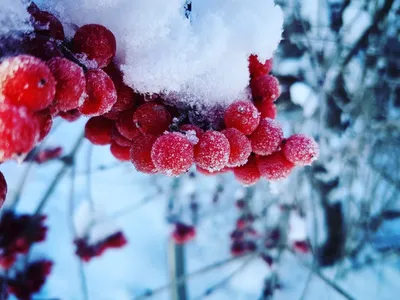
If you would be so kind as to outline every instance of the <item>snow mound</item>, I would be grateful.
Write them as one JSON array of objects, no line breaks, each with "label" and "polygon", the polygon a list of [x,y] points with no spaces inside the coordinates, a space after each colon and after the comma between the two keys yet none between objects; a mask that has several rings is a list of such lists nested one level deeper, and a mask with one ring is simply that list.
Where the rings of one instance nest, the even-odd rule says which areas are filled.
[{"label": "snow mound", "polygon": [[17,32],[23,32],[30,31],[32,28],[29,22],[30,16],[26,10],[27,6],[26,2],[15,0],[0,0],[0,39],[5,36],[16,35]]}]

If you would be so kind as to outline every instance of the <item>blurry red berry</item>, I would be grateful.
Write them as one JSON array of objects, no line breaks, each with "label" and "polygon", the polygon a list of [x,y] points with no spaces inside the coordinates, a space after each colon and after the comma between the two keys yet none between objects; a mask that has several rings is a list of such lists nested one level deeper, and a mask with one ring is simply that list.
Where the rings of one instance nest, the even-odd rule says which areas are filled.
[{"label": "blurry red berry", "polygon": [[57,147],[55,148],[49,148],[39,151],[35,156],[33,160],[37,163],[40,164],[42,164],[55,159],[60,158],[63,152],[63,150],[61,147]]},{"label": "blurry red berry", "polygon": [[131,147],[133,143],[134,142],[126,138],[120,134],[116,127],[114,127],[112,131],[112,141],[116,143],[121,146],[126,147]]},{"label": "blurry red berry", "polygon": [[113,248],[120,248],[126,245],[128,242],[125,236],[122,232],[117,232],[109,236],[105,241],[105,243],[108,247]]},{"label": "blurry red berry", "polygon": [[174,233],[173,231],[172,237],[176,244],[183,244],[188,242],[195,238],[196,232],[195,228],[192,226],[181,223],[176,223],[175,226]]},{"label": "blurry red berry", "polygon": [[120,113],[119,118],[116,122],[116,127],[121,135],[130,140],[133,141],[137,138],[142,135],[138,128],[136,126],[133,121],[133,111],[129,110],[131,111],[122,112]]},{"label": "blurry red berry", "polygon": [[152,160],[158,171],[163,174],[170,176],[177,176],[185,172],[190,168],[193,163],[194,159],[193,150],[193,145],[183,134],[174,132],[172,133],[167,133],[157,138],[157,139],[153,145],[151,155]]},{"label": "blurry red berry", "polygon": [[266,75],[272,70],[273,62],[272,58],[268,60],[265,61],[265,63],[261,63],[259,60],[257,55],[256,55],[251,54],[249,58],[249,67],[250,75],[252,78],[256,78],[261,76]]},{"label": "blurry red berry", "polygon": [[59,112],[58,115],[63,119],[69,122],[73,122],[79,119],[81,116],[82,115],[78,109],[74,109],[69,111],[63,112]]},{"label": "blurry red berry", "polygon": [[88,120],[85,126],[85,137],[92,143],[96,145],[106,145],[111,143],[113,127],[114,126],[114,122],[103,117],[93,117]]},{"label": "blurry red berry", "polygon": [[250,155],[252,151],[251,144],[249,140],[243,133],[238,130],[234,128],[229,128],[220,132],[225,135],[229,142],[230,146],[230,153],[229,160],[227,166],[231,167],[235,167],[243,165],[247,162]]},{"label": "blurry red berry", "polygon": [[215,131],[206,131],[200,138],[198,143],[194,147],[194,155],[195,163],[201,168],[210,171],[218,171],[224,168],[227,164],[229,160],[230,150],[230,146],[229,141],[222,133]]},{"label": "blurry red berry", "polygon": [[118,120],[123,112],[118,112],[110,111],[102,115],[104,117],[111,120],[116,121]]},{"label": "blurry red berry", "polygon": [[39,137],[39,125],[37,120],[33,114],[26,107],[9,105],[4,103],[0,105],[0,161],[4,161],[11,158],[16,155],[27,153],[34,147]]},{"label": "blurry red berry", "polygon": [[310,250],[309,243],[305,241],[295,241],[293,244],[294,249],[299,252],[304,253],[308,253]]},{"label": "blurry red berry", "polygon": [[4,97],[0,97],[0,102],[9,101],[10,104],[25,106],[31,110],[36,111],[42,110],[48,107],[54,99],[56,83],[51,72],[44,62],[37,58],[27,55],[21,55],[4,60],[0,65],[0,93],[2,93]]},{"label": "blurry red berry", "polygon": [[235,177],[238,181],[244,185],[249,186],[255,184],[261,177],[261,175],[258,169],[257,163],[255,158],[254,156],[250,156],[247,163],[245,165],[234,168],[233,171]]},{"label": "blurry red berry", "polygon": [[240,240],[236,240],[232,243],[231,248],[231,254],[234,256],[240,256],[246,253],[246,245],[244,241]]},{"label": "blurry red berry", "polygon": [[46,36],[50,36],[58,40],[64,40],[65,38],[63,26],[59,20],[59,19],[49,12],[35,9],[28,9],[28,10],[32,17],[32,24],[36,32]]},{"label": "blurry red berry", "polygon": [[83,70],[80,66],[69,60],[64,58],[57,58],[50,59],[47,64],[53,75],[56,81],[56,92],[52,106],[56,111],[68,111],[74,109],[76,109],[83,104],[85,90],[86,88],[86,79]]},{"label": "blurry red berry", "polygon": [[296,165],[300,165],[302,166],[307,165],[311,165],[314,160],[318,159],[319,153],[319,149],[318,145],[314,139],[305,135],[301,134],[295,134],[285,140],[282,147],[283,153],[287,159]]},{"label": "blurry red berry", "polygon": [[257,109],[251,102],[247,101],[237,101],[232,104],[226,109],[224,117],[226,128],[235,128],[247,135],[251,134],[257,127],[260,121],[259,113]]},{"label": "blurry red berry", "polygon": [[283,131],[279,123],[275,120],[266,118],[261,120],[259,125],[255,131],[251,134],[249,138],[251,142],[253,152],[260,155],[268,155],[276,151],[279,147],[283,139]]},{"label": "blurry red berry", "polygon": [[0,210],[3,205],[6,198],[7,192],[7,183],[4,176],[2,172],[0,172]]},{"label": "blurry red berry", "polygon": [[113,156],[119,160],[122,161],[129,161],[130,159],[130,152],[131,148],[129,147],[125,147],[120,145],[115,142],[112,142],[110,148],[110,150]]},{"label": "blurry red berry", "polygon": [[144,134],[149,134],[158,136],[165,132],[168,128],[172,121],[171,115],[167,109],[164,105],[153,102],[149,102],[140,106],[133,114],[133,120],[137,128]]},{"label": "blurry red berry", "polygon": [[277,109],[275,104],[271,102],[267,101],[259,101],[255,103],[255,105],[260,113],[261,114],[261,118],[266,118],[275,119],[277,115]]},{"label": "blurry red berry", "polygon": [[277,180],[286,178],[290,173],[294,166],[294,164],[287,160],[283,154],[279,151],[267,156],[261,156],[257,158],[257,162],[258,168],[262,176],[269,180]]},{"label": "blurry red berry", "polygon": [[86,90],[87,96],[84,100],[83,104],[79,109],[82,114],[88,116],[98,116],[103,114],[109,112],[112,107],[117,101],[117,95],[115,87],[111,79],[104,71],[100,70],[89,70],[86,74]]},{"label": "blurry red berry", "polygon": [[135,167],[137,171],[150,174],[156,173],[157,169],[152,160],[151,155],[152,147],[157,138],[156,136],[148,135],[144,135],[137,138],[134,142],[131,149],[131,160]]},{"label": "blurry red berry", "polygon": [[90,63],[86,63],[87,67],[91,67],[94,62],[95,68],[103,68],[107,66],[112,60],[116,53],[116,40],[114,34],[104,26],[97,24],[88,24],[79,28],[75,34],[73,41],[73,49],[75,53],[82,54],[86,56]]},{"label": "blurry red berry", "polygon": [[257,101],[263,101],[272,102],[278,99],[281,92],[279,82],[275,76],[269,75],[265,75],[251,80],[250,85],[252,92],[253,98]]},{"label": "blurry red berry", "polygon": [[38,142],[40,142],[50,133],[53,123],[53,119],[49,109],[45,109],[34,114],[38,122],[39,126],[39,137]]}]

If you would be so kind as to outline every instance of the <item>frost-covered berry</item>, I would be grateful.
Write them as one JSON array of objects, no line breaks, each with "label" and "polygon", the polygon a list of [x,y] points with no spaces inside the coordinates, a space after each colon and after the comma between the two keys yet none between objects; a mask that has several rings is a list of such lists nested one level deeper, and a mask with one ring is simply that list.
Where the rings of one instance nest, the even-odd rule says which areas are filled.
[{"label": "frost-covered berry", "polygon": [[154,164],[159,172],[166,175],[171,176],[177,176],[185,172],[190,168],[193,163],[194,159],[193,152],[193,144],[189,141],[187,137],[180,133],[172,132],[174,133],[167,133],[157,138],[152,148],[151,157]]},{"label": "frost-covered berry", "polygon": [[117,92],[117,101],[111,109],[111,112],[119,112],[128,110],[133,108],[135,101],[135,95],[134,91],[123,82],[123,74],[114,63],[110,63],[104,70],[110,77],[113,81]]},{"label": "frost-covered berry", "polygon": [[120,113],[119,118],[116,122],[116,127],[121,135],[130,140],[133,141],[137,138],[142,135],[138,128],[136,127],[134,122],[133,121],[133,111],[128,111]]},{"label": "frost-covered berry", "polygon": [[49,109],[45,109],[45,110],[37,112],[34,114],[37,120],[38,120],[39,128],[39,137],[38,142],[41,142],[49,133],[51,129],[53,123],[53,119]]},{"label": "frost-covered berry", "polygon": [[172,119],[171,115],[167,109],[164,105],[153,102],[149,102],[140,106],[133,115],[133,120],[136,126],[143,134],[160,135],[166,131],[171,123]]},{"label": "frost-covered berry", "polygon": [[76,109],[83,104],[85,90],[86,88],[86,80],[82,67],[67,59],[58,57],[50,60],[47,64],[53,75],[56,81],[56,91],[52,107],[56,111],[68,111],[74,109]]},{"label": "frost-covered berry", "polygon": [[195,163],[201,168],[212,172],[220,170],[226,166],[229,160],[230,152],[230,147],[229,140],[222,133],[215,131],[206,131],[200,138],[198,143],[194,147],[194,153]]},{"label": "frost-covered berry", "polygon": [[257,101],[266,101],[273,102],[279,97],[281,92],[279,82],[275,76],[269,75],[265,75],[251,80],[250,85],[252,92],[253,98]]},{"label": "frost-covered berry", "polygon": [[115,55],[116,51],[116,40],[114,34],[104,26],[96,24],[88,24],[79,28],[75,34],[73,40],[73,49],[75,53],[82,54],[86,57],[81,60],[88,66],[86,67],[96,66],[96,68],[103,68],[107,66],[112,60]]},{"label": "frost-covered berry", "polygon": [[119,160],[122,161],[129,161],[130,159],[130,152],[131,148],[129,147],[125,147],[120,145],[115,142],[112,142],[110,148],[110,150],[113,156]]},{"label": "frost-covered berry", "polygon": [[279,123],[272,119],[264,118],[266,119],[262,119],[259,125],[255,131],[251,134],[249,138],[251,142],[253,152],[260,155],[268,155],[276,151],[279,147],[283,139],[283,132],[281,127]]},{"label": "frost-covered berry", "polygon": [[255,55],[251,54],[249,58],[249,65],[250,77],[255,78],[266,75],[272,70],[273,62],[272,58],[263,63],[260,62],[257,55]]},{"label": "frost-covered berry", "polygon": [[112,133],[112,141],[116,143],[121,146],[126,147],[131,147],[133,143],[133,141],[126,138],[120,134],[116,127],[114,127]]},{"label": "frost-covered berry", "polygon": [[69,122],[73,122],[77,120],[81,117],[82,114],[81,113],[78,109],[74,109],[69,111],[63,112],[59,112],[58,115],[59,116],[63,119]]},{"label": "frost-covered berry", "polygon": [[222,132],[228,140],[230,145],[230,153],[229,160],[227,166],[230,167],[235,167],[240,166],[246,164],[247,161],[252,151],[251,144],[249,140],[243,133],[238,130],[234,128],[229,128],[222,131]]},{"label": "frost-covered berry", "polygon": [[181,223],[177,223],[176,225],[175,223],[175,228],[172,234],[172,237],[176,244],[183,244],[188,242],[195,238],[196,232],[195,227]]},{"label": "frost-covered berry", "polygon": [[273,102],[265,101],[257,101],[255,104],[255,105],[260,113],[261,114],[261,118],[266,118],[275,119],[277,115],[277,110],[276,106]]},{"label": "frost-covered berry", "polygon": [[294,164],[287,160],[280,150],[268,156],[261,156],[257,158],[257,162],[258,168],[262,176],[269,180],[277,180],[286,178],[290,173],[294,166]]},{"label": "frost-covered berry", "polygon": [[11,158],[16,155],[27,153],[34,147],[39,137],[39,124],[33,113],[29,111],[26,107],[9,105],[4,103],[0,105],[0,162],[4,161]]},{"label": "frost-covered berry", "polygon": [[195,125],[189,124],[185,124],[180,127],[180,130],[185,133],[192,131],[194,131],[197,138],[200,138],[201,136],[204,132],[201,128]]},{"label": "frost-covered berry", "polygon": [[302,166],[307,165],[311,165],[314,160],[318,159],[319,153],[319,149],[318,145],[314,139],[303,134],[295,134],[288,138],[283,144],[282,149],[284,154],[287,159],[296,165],[300,165]]},{"label": "frost-covered berry", "polygon": [[[25,106],[31,110],[38,111],[45,109],[50,105],[54,98],[56,87],[56,83],[51,72],[44,62],[37,58],[27,55],[20,55],[4,60],[0,65],[0,94],[3,94],[10,104]],[[4,98],[0,98],[0,102],[4,102]]]},{"label": "frost-covered berry", "polygon": [[134,142],[131,148],[131,161],[135,167],[137,171],[150,174],[153,174],[157,172],[157,169],[153,162],[151,157],[151,153],[153,145],[157,138],[156,136],[148,135],[144,135],[137,138]]},{"label": "frost-covered berry", "polygon": [[202,174],[206,176],[214,176],[218,174],[221,174],[226,173],[232,170],[232,168],[226,167],[218,171],[210,171],[202,168],[198,166],[196,166],[196,170],[201,174]]},{"label": "frost-covered berry", "polygon": [[224,117],[226,128],[235,128],[247,135],[251,134],[257,127],[260,121],[259,113],[257,109],[251,102],[247,101],[237,101],[232,104],[226,109]]},{"label": "frost-covered berry", "polygon": [[0,172],[0,208],[2,207],[6,198],[7,192],[7,183],[4,176],[2,172]]},{"label": "frost-covered berry", "polygon": [[89,70],[86,74],[86,90],[87,96],[84,101],[82,106],[79,109],[82,114],[88,116],[98,116],[103,114],[109,112],[112,107],[117,101],[117,95],[115,87],[111,79],[104,71],[100,70]]},{"label": "frost-covered berry", "polygon": [[258,169],[256,158],[254,156],[250,156],[246,164],[242,166],[234,168],[233,171],[234,174],[236,179],[242,184],[247,186],[255,184],[261,177],[261,175]]},{"label": "frost-covered berry", "polygon": [[96,145],[106,145],[111,143],[113,127],[114,126],[114,122],[110,120],[103,117],[93,117],[88,120],[85,126],[85,137],[92,143]]},{"label": "frost-covered berry", "polygon": [[52,14],[46,11],[43,11],[39,9],[28,9],[29,13],[31,14],[32,24],[36,32],[42,35],[50,36],[58,40],[64,40],[65,38],[63,26],[59,20]]}]

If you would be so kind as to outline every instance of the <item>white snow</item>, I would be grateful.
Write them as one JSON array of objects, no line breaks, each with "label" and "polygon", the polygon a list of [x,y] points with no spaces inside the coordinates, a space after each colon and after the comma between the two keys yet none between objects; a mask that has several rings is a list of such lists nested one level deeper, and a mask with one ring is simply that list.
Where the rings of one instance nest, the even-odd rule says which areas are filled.
[{"label": "white snow", "polygon": [[291,101],[296,104],[301,106],[303,109],[303,113],[305,117],[310,117],[314,114],[317,109],[319,105],[318,98],[316,94],[313,89],[304,83],[300,82],[295,82],[290,88]]},{"label": "white snow", "polygon": [[26,10],[27,5],[23,1],[9,0],[0,0],[0,37],[6,35],[14,34],[17,32],[22,32],[29,31],[32,29],[28,21],[30,16]]}]

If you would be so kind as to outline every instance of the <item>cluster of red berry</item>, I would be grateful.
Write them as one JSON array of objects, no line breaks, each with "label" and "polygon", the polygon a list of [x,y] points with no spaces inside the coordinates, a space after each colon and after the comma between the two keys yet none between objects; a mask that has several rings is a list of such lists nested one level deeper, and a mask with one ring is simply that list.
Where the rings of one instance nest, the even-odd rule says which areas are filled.
[{"label": "cluster of red berry", "polygon": [[4,211],[0,221],[0,266],[6,269],[8,269],[13,266],[16,261],[19,254],[27,254],[34,243],[38,243],[42,242],[46,239],[47,227],[43,224],[47,217],[44,215],[40,215],[34,216],[25,214],[21,215],[17,215],[11,211]]},{"label": "cluster of red berry", "polygon": [[117,232],[104,239],[95,243],[96,244],[90,244],[87,238],[79,238],[75,240],[76,250],[76,255],[81,258],[84,262],[88,262],[95,257],[99,257],[108,249],[116,249],[121,248],[127,244],[127,240],[122,232]]}]

